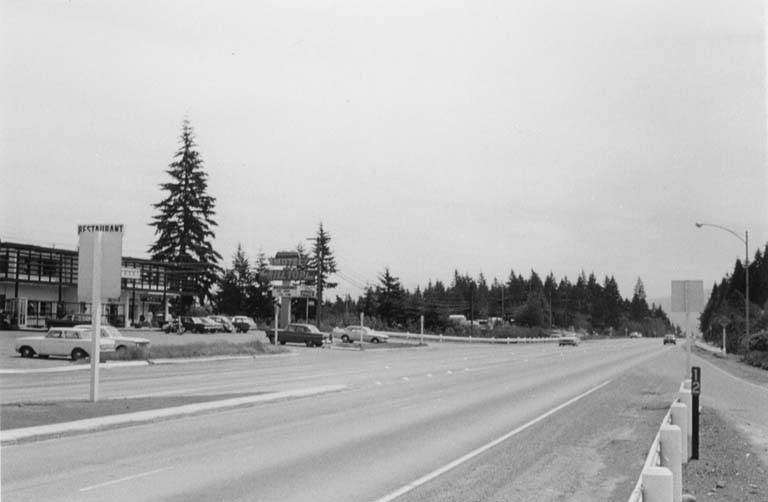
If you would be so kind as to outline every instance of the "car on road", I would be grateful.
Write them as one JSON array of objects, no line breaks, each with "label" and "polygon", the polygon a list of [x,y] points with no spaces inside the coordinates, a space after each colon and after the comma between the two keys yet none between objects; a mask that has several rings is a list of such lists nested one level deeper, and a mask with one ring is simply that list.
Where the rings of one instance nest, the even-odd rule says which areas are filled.
[{"label": "car on road", "polygon": [[676,338],[674,334],[668,334],[664,336],[663,341],[663,345],[670,344],[675,344],[676,346]]},{"label": "car on road", "polygon": [[364,326],[358,326],[355,325],[351,326],[347,326],[340,331],[342,341],[349,343],[362,341],[365,342],[375,343],[387,342],[389,338],[388,335],[375,331],[368,327]]},{"label": "car on road", "polygon": [[[302,343],[309,347],[322,347],[324,342],[332,343],[332,335],[321,332],[314,324],[294,323],[288,325],[286,329],[282,330],[278,330],[278,340],[279,344],[283,345],[288,342],[293,343]],[[272,344],[275,344],[274,331],[267,331],[267,336]]]},{"label": "car on road", "polygon": [[231,321],[227,316],[219,315],[212,315],[207,317],[207,319],[217,324],[219,331],[224,332],[230,333],[234,331],[235,327]]},{"label": "car on road", "polygon": [[240,332],[245,333],[252,329],[256,329],[257,325],[253,319],[249,317],[245,316],[232,316],[231,320],[236,332]]},{"label": "car on road", "polygon": [[630,338],[642,338],[642,334],[638,332],[631,332],[629,335]]},{"label": "car on road", "polygon": [[[101,339],[111,339],[115,341],[115,351],[119,354],[126,352],[130,349],[148,349],[150,345],[150,340],[145,338],[128,336],[123,335],[118,329],[112,326],[107,326],[101,325]],[[75,329],[89,331],[93,327],[90,325],[78,325],[73,328]]]},{"label": "car on road", "polygon": [[580,340],[578,336],[572,335],[568,335],[570,336],[564,336],[560,337],[558,345],[561,346],[568,346],[566,345],[578,346],[580,342]]},{"label": "car on road", "polygon": [[[16,340],[14,348],[22,357],[29,358],[36,356],[43,358],[51,356],[69,357],[73,360],[88,358],[92,347],[92,330],[77,329],[70,327],[53,327],[44,335],[21,337]],[[113,352],[116,345],[115,341],[110,338],[104,338],[99,341],[100,352]]]}]

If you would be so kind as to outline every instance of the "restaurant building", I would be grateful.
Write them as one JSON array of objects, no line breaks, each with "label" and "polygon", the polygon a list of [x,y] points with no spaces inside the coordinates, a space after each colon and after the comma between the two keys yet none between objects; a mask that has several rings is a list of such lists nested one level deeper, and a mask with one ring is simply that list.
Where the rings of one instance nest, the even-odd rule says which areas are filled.
[{"label": "restaurant building", "polygon": [[[90,314],[91,304],[78,302],[77,288],[78,280],[78,251],[10,242],[0,242],[0,307],[11,321],[12,326],[18,328],[46,327],[46,319],[62,318],[74,314]],[[169,284],[172,271],[170,264],[140,258],[122,257],[121,292],[120,298],[109,299],[103,306],[104,317],[113,326],[124,327],[141,324],[158,325],[168,316],[168,303],[179,294],[170,291]]]}]

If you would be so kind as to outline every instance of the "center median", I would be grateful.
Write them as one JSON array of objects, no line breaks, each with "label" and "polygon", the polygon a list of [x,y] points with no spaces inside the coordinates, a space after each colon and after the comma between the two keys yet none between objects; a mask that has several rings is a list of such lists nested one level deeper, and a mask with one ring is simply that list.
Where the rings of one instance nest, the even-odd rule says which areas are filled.
[{"label": "center median", "polygon": [[[259,403],[291,399],[342,391],[348,387],[345,385],[328,385],[315,387],[266,393],[213,401],[208,401],[169,407],[163,407],[162,402],[157,402],[157,408],[129,413],[111,414],[114,410],[109,401],[93,403],[80,403],[86,414],[90,409],[94,416],[78,420],[5,430],[0,431],[0,444],[5,445],[32,439],[42,439],[51,437],[98,430],[118,426],[130,425],[223,409],[247,406]],[[35,415],[45,411],[45,406],[54,409],[58,403],[42,403],[36,406],[26,405]],[[129,400],[111,400],[118,406],[125,406]],[[2,411],[13,414],[14,408],[4,404]],[[200,399],[199,396],[189,396],[190,400]],[[5,416],[3,422],[8,423]]]}]

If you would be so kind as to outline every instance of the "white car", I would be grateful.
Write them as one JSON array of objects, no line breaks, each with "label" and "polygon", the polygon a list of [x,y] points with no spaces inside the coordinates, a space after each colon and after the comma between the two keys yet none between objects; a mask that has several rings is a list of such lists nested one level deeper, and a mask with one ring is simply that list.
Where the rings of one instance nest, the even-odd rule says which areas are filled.
[{"label": "white car", "polygon": [[349,343],[354,342],[359,342],[362,336],[362,341],[374,343],[387,342],[389,338],[389,336],[385,334],[377,332],[368,327],[362,326],[347,326],[340,331],[342,341]]},{"label": "white car", "polygon": [[[119,330],[112,326],[106,325],[101,325],[101,339],[111,339],[115,341],[115,351],[121,353],[133,348],[144,349],[148,348],[151,341],[145,338],[126,336],[122,334]],[[87,331],[91,329],[92,325],[78,325],[74,328]]]},{"label": "white car", "polygon": [[[15,343],[15,350],[23,357],[30,358],[36,355],[43,358],[54,356],[71,357],[72,361],[89,357],[92,346],[91,330],[62,327],[62,328],[55,327],[50,329],[45,336],[33,336],[18,338]],[[105,338],[99,340],[100,352],[114,352],[116,344],[112,339]]]}]

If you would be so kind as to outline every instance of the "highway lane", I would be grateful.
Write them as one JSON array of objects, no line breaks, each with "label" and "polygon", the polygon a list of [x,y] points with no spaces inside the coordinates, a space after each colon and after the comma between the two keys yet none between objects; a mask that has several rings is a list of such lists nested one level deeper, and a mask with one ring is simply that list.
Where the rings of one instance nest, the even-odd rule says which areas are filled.
[{"label": "highway lane", "polygon": [[[255,362],[233,362],[201,367],[170,367],[121,370],[109,375],[109,392],[115,395],[143,390],[187,392],[228,392],[254,385],[264,388],[339,383],[350,385],[349,390],[335,394],[269,404],[4,448],[2,462],[3,500],[377,500],[605,382],[610,382],[577,402],[545,418],[530,429],[551,437],[546,425],[579,409],[583,422],[593,408],[579,405],[589,399],[615,400],[619,382],[631,370],[635,382],[645,379],[644,361],[668,370],[681,361],[679,351],[645,341],[590,342],[579,347],[533,346],[446,346],[424,350],[348,352],[302,350],[298,356]],[[517,455],[533,462],[534,457],[551,454],[552,443],[540,440],[516,445]],[[680,381],[673,370],[659,384],[673,393]],[[42,383],[23,378],[26,393],[44,394]],[[79,392],[79,384],[62,383],[63,393]],[[492,450],[506,451],[510,443],[505,442]],[[562,468],[548,469],[555,478]],[[136,388],[130,383],[141,376]]]}]

